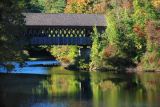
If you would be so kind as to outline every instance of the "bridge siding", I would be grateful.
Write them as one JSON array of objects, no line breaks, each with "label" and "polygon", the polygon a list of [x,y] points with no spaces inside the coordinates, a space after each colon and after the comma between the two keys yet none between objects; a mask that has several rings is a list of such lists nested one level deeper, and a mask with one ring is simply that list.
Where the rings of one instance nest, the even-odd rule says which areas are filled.
[{"label": "bridge siding", "polygon": [[[81,28],[75,27],[76,28],[70,27],[52,27],[33,27],[29,26],[31,27],[27,27],[27,32],[24,34],[29,38],[30,38],[29,44],[32,45],[72,45],[87,46],[91,46],[92,42],[91,36],[93,31],[93,28],[91,27],[83,27],[85,28],[79,27]],[[103,33],[105,28],[99,27],[101,28],[97,28],[99,32],[99,33]]]},{"label": "bridge siding", "polygon": [[26,32],[24,33],[27,38],[29,38],[29,44],[34,45],[91,45],[92,43],[91,36],[92,31],[93,33],[93,28],[95,25],[100,33],[104,32],[105,29],[107,25],[105,16],[104,15],[94,14],[53,14],[33,13],[24,13],[24,16],[26,16],[25,21],[26,19]]},{"label": "bridge siding", "polygon": [[31,45],[80,45],[78,46],[83,45],[81,46],[85,45],[89,45],[89,47],[92,43],[91,37],[33,37],[30,42]]},{"label": "bridge siding", "polygon": [[90,46],[92,44],[91,35],[91,34],[93,31],[92,27],[69,27],[71,26],[67,27],[50,27],[46,26],[42,27],[34,26],[27,26],[27,30],[25,34],[26,36],[30,38],[29,44],[32,45],[77,45],[84,46],[82,45]]}]

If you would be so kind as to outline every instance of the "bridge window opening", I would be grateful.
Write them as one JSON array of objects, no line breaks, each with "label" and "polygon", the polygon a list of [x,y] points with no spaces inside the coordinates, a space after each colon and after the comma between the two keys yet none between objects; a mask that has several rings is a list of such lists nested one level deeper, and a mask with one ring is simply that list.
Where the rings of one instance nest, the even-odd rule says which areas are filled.
[{"label": "bridge window opening", "polygon": [[55,30],[55,37],[57,35],[58,37],[58,32],[56,28]]},{"label": "bridge window opening", "polygon": [[77,28],[76,33],[79,37],[81,37],[79,30]]},{"label": "bridge window opening", "polygon": [[51,35],[51,31],[50,28],[48,28],[47,33],[48,37],[49,36]]},{"label": "bridge window opening", "polygon": [[51,37],[50,33],[48,36],[49,37]]},{"label": "bridge window opening", "polygon": [[66,37],[69,37],[68,33],[67,32]]},{"label": "bridge window opening", "polygon": [[72,33],[75,34],[75,30],[74,29]]},{"label": "bridge window opening", "polygon": [[62,37],[66,37],[65,36],[63,32],[63,29],[62,31],[62,35],[61,33]]},{"label": "bridge window opening", "polygon": [[62,30],[60,28],[59,33],[62,38],[63,37]]},{"label": "bridge window opening", "polygon": [[43,36],[46,36],[46,30],[44,30]]},{"label": "bridge window opening", "polygon": [[45,36],[48,36],[48,29],[46,29]]},{"label": "bridge window opening", "polygon": [[65,30],[63,32],[65,36],[66,34],[66,29],[62,29]]},{"label": "bridge window opening", "polygon": [[50,35],[53,37],[55,37],[55,35],[53,34]]},{"label": "bridge window opening", "polygon": [[51,34],[53,34],[53,30],[51,30]]},{"label": "bridge window opening", "polygon": [[68,34],[71,34],[71,30],[70,31],[69,29]]},{"label": "bridge window opening", "polygon": [[55,38],[55,32],[54,34],[53,29],[51,34],[53,38],[54,36]]},{"label": "bridge window opening", "polygon": [[44,34],[44,30],[42,30],[42,34]]},{"label": "bridge window opening", "polygon": [[58,33],[57,36],[60,37],[62,36]]},{"label": "bridge window opening", "polygon": [[70,31],[69,29],[69,37],[73,37],[73,32],[72,34],[73,30],[72,28]]},{"label": "bridge window opening", "polygon": [[71,32],[70,37],[73,37],[73,34]]}]

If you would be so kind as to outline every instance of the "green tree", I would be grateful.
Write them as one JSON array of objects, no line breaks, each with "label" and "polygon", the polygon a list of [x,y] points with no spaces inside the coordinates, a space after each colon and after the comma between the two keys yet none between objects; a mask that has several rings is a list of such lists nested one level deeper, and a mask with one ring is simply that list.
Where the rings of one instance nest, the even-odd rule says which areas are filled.
[{"label": "green tree", "polygon": [[44,12],[51,13],[63,13],[64,11],[65,6],[66,4],[65,0],[43,0],[45,1],[43,7],[44,5]]},{"label": "green tree", "polygon": [[51,13],[62,13],[64,12],[65,4],[66,6],[66,1],[64,0],[25,0],[26,13],[27,12],[36,12]]},{"label": "green tree", "polygon": [[0,3],[0,37],[0,62],[3,62],[11,60],[20,60],[21,58],[22,53],[21,49],[23,48],[22,39],[24,39],[22,32],[23,31],[24,21],[24,16],[21,14],[24,6],[24,2],[21,0],[20,1],[14,0],[1,0]]},{"label": "green tree", "polygon": [[43,7],[44,1],[45,0],[25,0],[24,5],[25,5],[24,8],[25,6],[24,11],[27,12],[31,12],[35,13],[36,12],[37,13],[45,11],[44,10],[44,5]]},{"label": "green tree", "polygon": [[101,66],[102,68],[102,50],[103,48],[102,41],[100,41],[101,35],[102,34],[98,33],[97,28],[96,30],[96,26],[93,30],[92,39],[93,42],[92,43],[91,53],[90,58],[91,59],[90,66],[90,70],[95,70],[100,68]]}]

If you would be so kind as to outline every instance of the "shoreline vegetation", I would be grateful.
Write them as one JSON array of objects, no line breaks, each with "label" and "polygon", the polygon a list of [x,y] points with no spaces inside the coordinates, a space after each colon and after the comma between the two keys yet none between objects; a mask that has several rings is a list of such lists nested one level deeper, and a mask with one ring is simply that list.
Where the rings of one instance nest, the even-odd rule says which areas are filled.
[{"label": "shoreline vegetation", "polygon": [[[97,27],[93,27],[91,52],[89,60],[78,55],[79,46],[41,46],[36,49],[43,49],[50,54],[51,59],[54,58],[61,62],[63,66],[68,69],[72,69],[92,71],[104,71],[108,70],[117,71],[138,72],[148,71],[151,72],[159,72],[160,70],[160,12],[160,2],[153,0],[128,0],[124,1],[110,0],[67,0],[65,3],[65,0],[46,1],[44,0],[36,0],[22,1],[10,0],[6,2],[2,2],[2,7],[0,7],[2,11],[2,15],[0,27],[3,29],[0,32],[1,35],[0,40],[1,45],[0,50],[0,66],[5,66],[9,68],[15,68],[11,65],[4,65],[3,63],[11,60],[15,60],[23,63],[26,60],[30,57],[27,51],[33,49],[25,46],[22,42],[26,40],[24,36],[20,36],[24,30],[24,18],[21,12],[27,12],[54,13],[66,13],[97,14],[105,14],[107,22],[107,27],[106,31],[101,35],[96,28]],[[17,45],[17,41],[21,41],[22,45]],[[36,55],[43,53],[42,51]],[[30,60],[38,60],[33,58]],[[25,49],[26,51],[21,51]]]}]

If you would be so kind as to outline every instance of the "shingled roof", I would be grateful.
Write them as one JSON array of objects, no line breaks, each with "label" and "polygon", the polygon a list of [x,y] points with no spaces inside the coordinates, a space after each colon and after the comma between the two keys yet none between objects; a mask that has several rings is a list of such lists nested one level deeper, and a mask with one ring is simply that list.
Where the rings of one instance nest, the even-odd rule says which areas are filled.
[{"label": "shingled roof", "polygon": [[25,17],[26,15],[25,21],[26,19],[26,26],[99,26],[106,27],[106,20],[104,15],[96,14],[54,14],[38,13],[24,13]]}]

